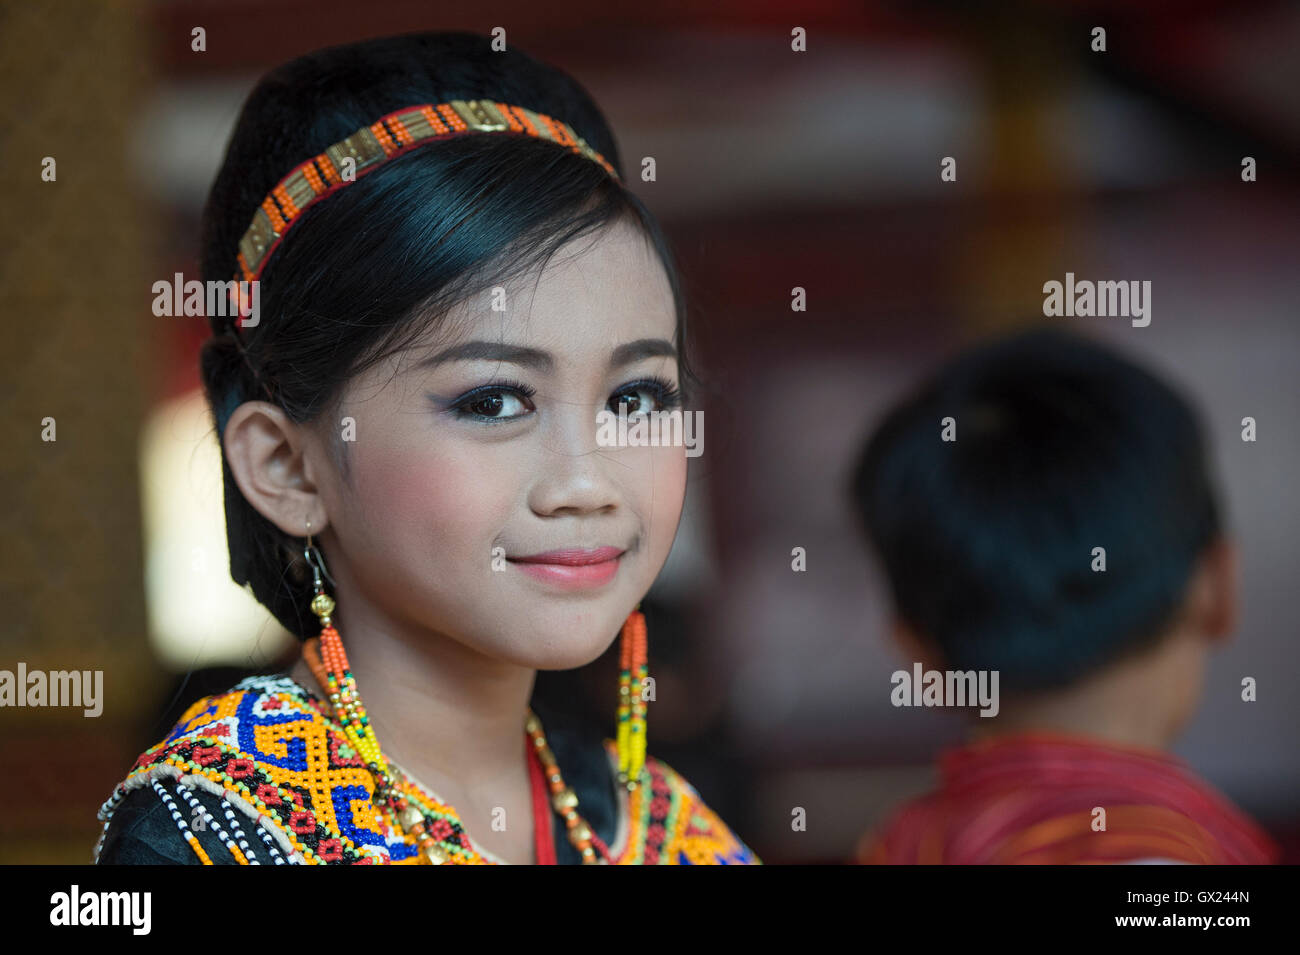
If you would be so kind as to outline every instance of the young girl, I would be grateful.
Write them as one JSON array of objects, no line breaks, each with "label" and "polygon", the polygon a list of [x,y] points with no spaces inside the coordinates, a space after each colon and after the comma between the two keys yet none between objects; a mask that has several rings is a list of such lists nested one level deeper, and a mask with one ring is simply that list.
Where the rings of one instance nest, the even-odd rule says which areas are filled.
[{"label": "young girl", "polygon": [[[233,314],[215,317],[200,364],[222,445],[232,575],[304,642],[302,660],[287,674],[246,679],[227,693],[195,702],[167,738],[144,753],[101,810],[100,863],[746,864],[759,862],[677,773],[645,754],[645,626],[637,607],[668,556],[683,505],[687,460],[682,446],[610,446],[597,440],[599,411],[636,417],[679,408],[688,377],[680,284],[658,225],[624,184],[615,143],[595,104],[570,77],[472,34],[424,34],[360,43],[303,56],[265,76],[246,102],[204,212],[202,265],[205,281],[231,283]],[[575,727],[543,726],[529,705],[537,669],[577,668],[597,658],[621,629],[623,656],[616,740]]]}]

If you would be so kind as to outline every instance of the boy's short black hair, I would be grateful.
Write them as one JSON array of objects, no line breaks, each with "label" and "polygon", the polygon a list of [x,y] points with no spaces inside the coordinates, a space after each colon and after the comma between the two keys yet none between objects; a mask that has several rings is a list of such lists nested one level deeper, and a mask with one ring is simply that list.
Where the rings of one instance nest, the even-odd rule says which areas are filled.
[{"label": "boy's short black hair", "polygon": [[[1171,620],[1198,559],[1220,533],[1220,518],[1196,413],[1167,384],[1104,346],[1057,330],[1033,330],[964,351],[885,417],[868,442],[851,480],[855,507],[884,566],[898,615],[943,655],[944,667],[998,671],[1005,690],[1035,690],[1062,686],[1160,637]],[[955,441],[943,441],[943,418],[955,419]],[[1093,570],[1096,547],[1105,548],[1105,572]]]}]

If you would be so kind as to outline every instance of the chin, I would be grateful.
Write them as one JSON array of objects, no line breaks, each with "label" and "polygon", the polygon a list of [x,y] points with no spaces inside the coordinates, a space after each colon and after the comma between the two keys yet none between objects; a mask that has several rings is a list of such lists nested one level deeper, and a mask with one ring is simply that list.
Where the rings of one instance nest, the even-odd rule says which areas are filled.
[{"label": "chin", "polygon": [[604,615],[590,615],[578,621],[570,614],[555,618],[545,616],[531,620],[521,632],[526,634],[526,640],[515,645],[516,663],[540,670],[566,670],[584,666],[596,660],[617,640],[622,620],[612,624],[604,622]]},{"label": "chin", "polygon": [[567,670],[582,667],[595,661],[606,651],[613,641],[606,634],[576,635],[570,632],[554,634],[552,638],[543,643],[540,638],[535,646],[537,652],[526,662],[530,667],[540,670]]},{"label": "chin", "polygon": [[539,601],[534,597],[495,608],[498,612],[486,619],[479,618],[472,629],[462,631],[461,640],[487,654],[517,665],[539,670],[567,670],[584,666],[596,660],[617,640],[630,608],[624,611],[625,601],[611,598],[583,604],[554,601]]}]

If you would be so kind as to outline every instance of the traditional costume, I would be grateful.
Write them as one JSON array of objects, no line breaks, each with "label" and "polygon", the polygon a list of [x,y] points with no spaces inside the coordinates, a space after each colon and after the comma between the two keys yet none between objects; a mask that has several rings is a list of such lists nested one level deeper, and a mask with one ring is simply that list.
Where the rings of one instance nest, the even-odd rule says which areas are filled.
[{"label": "traditional costume", "polygon": [[[246,679],[226,693],[201,699],[190,707],[167,738],[145,752],[99,812],[106,826],[95,856],[99,863],[224,864],[418,864],[435,861],[457,864],[490,864],[502,861],[475,843],[452,807],[396,766],[390,767],[409,825],[394,821],[377,795],[375,776],[323,701],[288,677],[266,676]],[[589,860],[571,841],[552,837],[553,829],[568,829],[568,812],[581,806],[585,838],[596,861],[617,864],[757,864],[759,860],[702,801],[693,787],[666,764],[648,757],[639,785],[631,790],[616,784],[617,744],[613,739],[592,740],[560,721],[539,747],[540,725],[528,740],[538,864],[576,864]],[[564,763],[568,779],[546,770],[547,762]]]},{"label": "traditional costume", "polygon": [[[167,862],[261,864],[483,864],[503,861],[475,843],[452,806],[384,755],[369,722],[332,616],[335,606],[322,581],[330,577],[308,527],[304,557],[313,574],[312,610],[320,620],[321,634],[304,642],[304,656],[324,696],[282,676],[255,677],[192,705],[168,737],[145,752],[99,811],[105,827],[95,851],[96,862]],[[548,739],[536,714],[529,711],[521,741],[529,762],[537,859],[540,864],[757,864],[759,860],[702,801],[696,791],[667,765],[645,755],[645,705],[640,690],[646,677],[646,625],[638,607],[623,626],[616,739],[591,739],[562,726]],[[617,171],[565,123],[525,108],[488,100],[454,101],[396,110],[297,166],[266,196],[239,244],[238,271],[230,287],[232,315],[249,316],[255,300],[249,291],[280,242],[306,209],[400,154],[466,133],[520,135],[547,139],[599,164],[617,181]],[[258,383],[275,400],[243,348],[238,321],[228,329]],[[239,399],[233,392],[217,411],[218,434]],[[244,548],[230,521],[232,563]],[[562,821],[566,839],[553,838],[554,816]]]},{"label": "traditional costume", "polygon": [[860,841],[856,860],[863,864],[1052,864],[1161,862],[1213,864],[1274,864],[1280,850],[1257,825],[1190,771],[1184,762],[1162,751],[1058,733],[1032,732],[989,739],[943,752],[939,760],[941,781],[938,790],[903,806],[886,824]]}]

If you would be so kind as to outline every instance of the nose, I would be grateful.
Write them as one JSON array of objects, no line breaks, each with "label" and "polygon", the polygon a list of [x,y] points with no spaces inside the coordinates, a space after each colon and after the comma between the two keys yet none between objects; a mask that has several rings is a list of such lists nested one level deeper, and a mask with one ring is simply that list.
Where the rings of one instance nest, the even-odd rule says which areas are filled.
[{"label": "nose", "polygon": [[617,472],[628,465],[619,462],[616,449],[601,447],[596,440],[596,417],[572,406],[554,416],[542,440],[536,478],[529,492],[529,505],[540,516],[582,515],[613,511],[621,501]]}]

